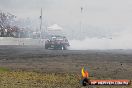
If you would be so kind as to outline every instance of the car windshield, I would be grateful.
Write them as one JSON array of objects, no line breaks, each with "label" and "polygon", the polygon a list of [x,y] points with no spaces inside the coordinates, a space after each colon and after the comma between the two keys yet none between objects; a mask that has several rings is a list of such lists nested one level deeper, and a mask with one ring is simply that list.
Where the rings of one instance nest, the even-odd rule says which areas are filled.
[{"label": "car windshield", "polygon": [[63,37],[61,36],[52,36],[51,39],[54,40],[63,40]]}]

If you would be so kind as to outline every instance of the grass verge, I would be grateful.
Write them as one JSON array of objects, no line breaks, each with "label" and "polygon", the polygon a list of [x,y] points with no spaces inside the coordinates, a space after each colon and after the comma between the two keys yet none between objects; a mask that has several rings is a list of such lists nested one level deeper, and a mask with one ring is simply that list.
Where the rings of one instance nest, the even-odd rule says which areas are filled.
[{"label": "grass verge", "polygon": [[28,72],[17,72],[5,71],[0,73],[0,88],[132,88],[132,85],[128,86],[94,86],[86,87],[82,87],[80,83],[80,78],[81,78],[78,74],[62,73],[44,73]]}]

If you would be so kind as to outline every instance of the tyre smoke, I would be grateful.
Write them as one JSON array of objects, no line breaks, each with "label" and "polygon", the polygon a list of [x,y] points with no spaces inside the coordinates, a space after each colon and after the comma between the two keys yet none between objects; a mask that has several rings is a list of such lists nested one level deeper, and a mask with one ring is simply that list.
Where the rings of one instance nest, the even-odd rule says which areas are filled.
[{"label": "tyre smoke", "polygon": [[108,49],[132,49],[132,38],[131,40],[132,36],[132,31],[124,31],[122,32],[113,34],[111,37],[112,38],[105,38],[107,37],[103,38],[99,38],[95,37],[96,38],[90,38],[88,37],[82,40],[70,40],[70,46],[71,44],[70,49],[73,50],[80,50],[95,49],[103,50]]}]

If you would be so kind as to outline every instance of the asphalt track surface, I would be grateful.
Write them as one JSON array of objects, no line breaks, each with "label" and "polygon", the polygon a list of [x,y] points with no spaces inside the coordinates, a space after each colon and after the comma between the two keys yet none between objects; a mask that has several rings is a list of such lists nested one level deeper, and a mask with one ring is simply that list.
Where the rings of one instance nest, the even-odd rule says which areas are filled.
[{"label": "asphalt track surface", "polygon": [[84,66],[89,72],[91,77],[101,78],[105,78],[124,79],[132,79],[132,50],[45,50],[43,46],[0,46],[0,67],[3,67],[10,68],[11,70],[28,71],[44,72],[51,73],[75,73],[80,74],[81,68]]}]

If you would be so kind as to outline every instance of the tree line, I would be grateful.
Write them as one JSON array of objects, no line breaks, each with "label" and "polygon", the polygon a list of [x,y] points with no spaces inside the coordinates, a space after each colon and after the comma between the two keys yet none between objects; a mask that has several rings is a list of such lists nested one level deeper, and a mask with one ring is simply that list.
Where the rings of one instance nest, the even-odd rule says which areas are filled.
[{"label": "tree line", "polygon": [[10,13],[6,12],[4,12],[0,11],[0,37],[17,37],[15,38],[22,37],[29,37],[28,34],[29,33],[32,31],[28,30],[23,29],[25,28],[20,28],[18,25],[19,21],[18,23],[16,19],[17,17],[16,16]]}]

